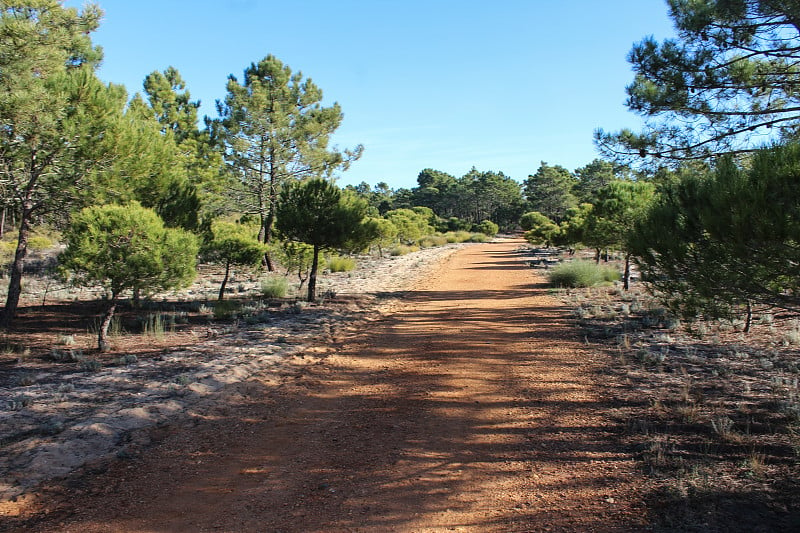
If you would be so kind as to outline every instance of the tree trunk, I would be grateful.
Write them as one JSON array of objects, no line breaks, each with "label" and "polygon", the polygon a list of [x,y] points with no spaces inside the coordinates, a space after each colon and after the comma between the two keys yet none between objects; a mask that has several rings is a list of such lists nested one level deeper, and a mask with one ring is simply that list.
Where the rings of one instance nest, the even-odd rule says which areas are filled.
[{"label": "tree trunk", "polygon": [[750,332],[752,321],[752,306],[751,301],[748,300],[746,304],[746,318],[745,322],[744,333],[747,334]]},{"label": "tree trunk", "polygon": [[218,301],[222,301],[224,299],[224,295],[229,276],[230,268],[230,261],[227,261],[226,264],[224,277],[219,292],[218,297]]},{"label": "tree trunk", "polygon": [[601,252],[600,248],[596,248],[595,251],[595,253],[594,260],[596,264],[599,264],[600,260],[600,256]]},{"label": "tree trunk", "polygon": [[627,291],[629,289],[630,273],[630,259],[631,255],[629,252],[625,257],[625,267],[623,277],[623,289]]},{"label": "tree trunk", "polygon": [[[262,218],[263,242],[268,245],[271,241],[272,235],[272,230],[275,220],[275,213],[278,201],[278,179],[274,164],[275,159],[274,148],[270,147],[270,152],[269,157],[271,162],[270,169],[268,203],[266,218]],[[269,272],[274,272],[274,266],[268,249],[264,255],[264,264]]]},{"label": "tree trunk", "polygon": [[0,240],[5,234],[5,224],[7,211],[7,207],[3,207],[1,216],[0,217]]},{"label": "tree trunk", "polygon": [[298,290],[300,291],[304,285],[308,278],[308,272],[307,270],[305,278],[302,274],[302,269],[298,269],[298,273],[299,285]]},{"label": "tree trunk", "polygon": [[[262,225],[259,231],[259,240],[265,244],[269,244],[271,237],[271,227],[273,223],[274,216],[269,216],[265,218],[262,216]],[[274,265],[268,250],[265,250],[262,263],[267,268],[268,272],[274,272]]]},{"label": "tree trunk", "polygon": [[310,303],[316,301],[316,286],[318,263],[319,249],[319,245],[314,245],[312,264],[310,273],[309,277],[308,294],[307,299]]},{"label": "tree trunk", "polygon": [[32,215],[32,210],[30,204],[23,205],[20,221],[18,236],[18,243],[16,248],[14,260],[12,265],[5,308],[2,317],[2,321],[0,324],[4,328],[10,328],[16,315],[21,293],[21,281],[23,274],[31,221]]},{"label": "tree trunk", "polygon": [[113,293],[110,303],[110,305],[103,317],[98,335],[98,348],[101,352],[105,352],[109,351],[111,347],[108,341],[108,331],[116,309],[117,301],[117,295]]}]

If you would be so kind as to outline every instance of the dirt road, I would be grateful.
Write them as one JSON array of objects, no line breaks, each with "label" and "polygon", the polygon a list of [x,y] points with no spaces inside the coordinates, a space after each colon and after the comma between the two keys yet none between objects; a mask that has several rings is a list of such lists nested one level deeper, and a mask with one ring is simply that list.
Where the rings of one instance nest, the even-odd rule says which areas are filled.
[{"label": "dirt road", "polygon": [[156,441],[139,456],[118,462],[72,486],[60,509],[35,526],[42,531],[127,531],[144,532],[255,531],[310,532],[335,531],[414,532],[437,531],[627,531],[643,529],[644,514],[636,491],[635,463],[617,444],[602,355],[587,351],[569,322],[569,316],[522,261],[513,240],[462,249],[442,265],[437,272],[388,312],[343,335],[328,353],[310,353],[302,372],[280,383],[250,382],[202,420],[161,429]]}]

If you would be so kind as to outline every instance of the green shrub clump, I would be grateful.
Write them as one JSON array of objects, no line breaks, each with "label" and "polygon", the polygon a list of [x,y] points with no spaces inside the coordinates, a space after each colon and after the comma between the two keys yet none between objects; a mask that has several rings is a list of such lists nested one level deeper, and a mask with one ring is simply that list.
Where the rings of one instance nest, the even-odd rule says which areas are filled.
[{"label": "green shrub clump", "polygon": [[227,320],[235,318],[241,312],[241,303],[229,300],[220,300],[215,303],[213,310],[213,315],[216,320]]},{"label": "green shrub clump", "polygon": [[470,238],[472,234],[469,231],[462,230],[458,231],[452,231],[445,233],[444,237],[448,243],[460,243],[467,242]]},{"label": "green shrub clump", "polygon": [[282,276],[271,276],[263,279],[261,282],[261,292],[263,296],[270,298],[284,298],[288,292],[288,281],[286,277]]},{"label": "green shrub clump", "polygon": [[442,235],[429,235],[422,238],[418,241],[420,248],[429,248],[447,245],[448,241],[446,237]]},{"label": "green shrub clump", "polygon": [[356,266],[356,262],[353,258],[338,256],[331,256],[327,261],[327,267],[330,272],[346,272],[354,270]]},{"label": "green shrub clump", "polygon": [[490,237],[483,233],[477,232],[471,234],[468,240],[468,242],[473,243],[484,243],[488,241]]},{"label": "green shrub clump", "polygon": [[611,283],[620,279],[620,273],[614,268],[606,266],[601,266],[589,261],[570,261],[556,266],[548,275],[550,282],[556,286],[568,288],[590,287],[606,283]]},{"label": "green shrub clump", "polygon": [[474,228],[479,232],[491,237],[495,236],[499,231],[499,226],[495,223],[489,220],[484,220]]},{"label": "green shrub clump", "polygon": [[411,246],[399,244],[391,248],[389,252],[391,256],[400,256],[419,251],[419,248],[416,246]]}]

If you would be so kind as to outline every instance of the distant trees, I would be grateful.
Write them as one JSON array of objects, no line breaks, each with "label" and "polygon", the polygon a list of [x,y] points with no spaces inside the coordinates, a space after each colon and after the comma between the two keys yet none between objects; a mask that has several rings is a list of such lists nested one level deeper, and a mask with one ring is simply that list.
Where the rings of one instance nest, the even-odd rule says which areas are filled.
[{"label": "distant trees", "polygon": [[444,218],[455,217],[464,217],[460,207],[463,190],[457,178],[447,173],[429,168],[425,168],[419,173],[417,179],[418,186],[413,191],[411,202],[414,206],[423,206],[431,208],[437,215]]},{"label": "distant trees", "polygon": [[[260,240],[264,243],[270,242],[276,217],[278,198],[282,188],[296,180],[318,176],[328,177],[336,170],[343,169],[360,156],[362,146],[350,151],[339,151],[328,147],[329,137],[340,125],[343,115],[339,105],[321,106],[322,90],[299,72],[295,73],[274,56],[270,55],[245,69],[242,81],[231,75],[227,87],[228,95],[217,106],[221,118],[215,122],[214,132],[225,148],[225,158],[238,178],[234,194],[235,200],[242,212],[256,214],[260,220]],[[266,255],[267,266],[272,270],[271,259]]]},{"label": "distant trees", "polygon": [[[427,207],[434,212],[438,220],[437,229],[443,230],[472,229],[484,220],[491,220],[504,230],[508,230],[515,226],[519,217],[524,211],[524,201],[522,197],[520,183],[501,172],[489,171],[480,171],[473,168],[465,175],[459,178],[438,170],[427,168],[421,171],[417,178],[418,186],[412,189],[395,190],[392,196],[383,195],[383,206],[389,205],[394,209],[410,209],[416,207]],[[380,209],[381,214],[386,214],[390,210]]]},{"label": "distant trees", "polygon": [[596,142],[604,155],[629,162],[644,157],[660,163],[754,151],[765,137],[788,139],[797,136],[800,123],[800,73],[796,67],[800,58],[800,8],[796,1],[780,0],[669,0],[670,14],[678,31],[678,38],[657,42],[651,36],[633,47],[628,57],[637,75],[628,88],[627,107],[647,118],[646,129],[640,134],[626,129],[616,133],[596,132]]},{"label": "distant trees", "polygon": [[90,207],[84,209],[74,217],[65,235],[67,248],[60,257],[61,269],[78,285],[101,285],[108,293],[107,307],[98,332],[98,348],[102,351],[109,350],[108,330],[120,296],[125,290],[151,292],[186,286],[194,280],[198,245],[196,237],[182,230],[165,228],[161,220],[155,212],[134,202],[127,205],[110,205]]},{"label": "distant trees", "polygon": [[463,215],[455,214],[460,218],[479,224],[484,220],[490,220],[502,227],[508,229],[514,224],[524,209],[524,204],[519,183],[501,172],[487,171],[479,171],[473,167],[460,181],[460,185],[465,191],[461,205]]},{"label": "distant trees", "polygon": [[562,219],[569,208],[577,205],[577,200],[572,192],[578,181],[569,170],[559,165],[552,166],[542,162],[536,172],[528,177],[524,183],[524,194],[530,211],[538,212],[556,222]]}]

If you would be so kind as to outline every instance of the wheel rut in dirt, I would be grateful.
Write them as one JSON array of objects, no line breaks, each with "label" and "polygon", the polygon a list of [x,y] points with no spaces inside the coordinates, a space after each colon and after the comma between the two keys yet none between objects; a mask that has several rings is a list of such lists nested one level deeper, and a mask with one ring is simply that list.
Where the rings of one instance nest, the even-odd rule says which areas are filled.
[{"label": "wheel rut in dirt", "polygon": [[604,355],[588,352],[569,323],[569,316],[523,262],[518,241],[508,240],[462,249],[389,311],[351,332],[325,356],[306,365],[302,374],[277,386],[252,381],[192,427],[171,426],[143,456],[117,463],[77,488],[78,495],[42,524],[39,530],[83,531],[616,531],[642,528],[644,516],[636,487],[636,467],[632,457],[618,446],[610,397],[602,370]]}]

